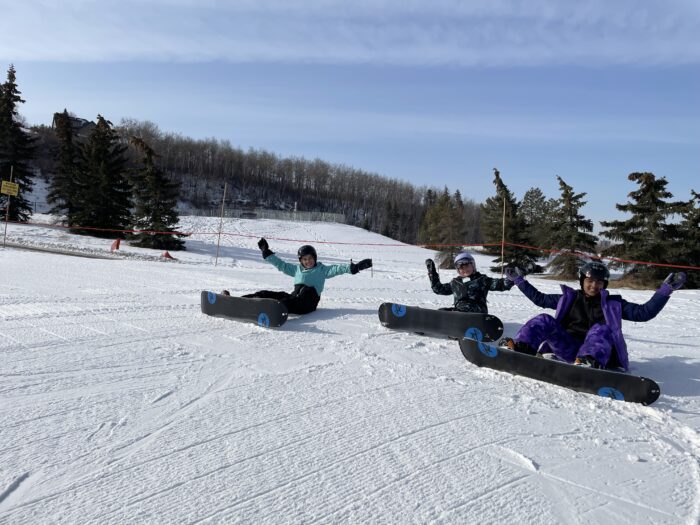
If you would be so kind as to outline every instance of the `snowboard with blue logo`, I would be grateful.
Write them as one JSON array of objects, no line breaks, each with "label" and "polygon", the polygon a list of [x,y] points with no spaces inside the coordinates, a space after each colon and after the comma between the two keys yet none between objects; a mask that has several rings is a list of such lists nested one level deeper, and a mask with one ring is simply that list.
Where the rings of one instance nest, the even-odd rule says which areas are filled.
[{"label": "snowboard with blue logo", "polygon": [[648,405],[657,400],[660,394],[660,389],[657,383],[650,379],[625,373],[574,365],[561,361],[532,356],[505,348],[487,344],[480,340],[477,333],[472,333],[473,338],[462,338],[459,343],[461,351],[466,359],[477,366],[489,368],[546,382],[581,392],[595,394],[605,397]]},{"label": "snowboard with blue logo", "polygon": [[391,329],[435,336],[450,337],[459,339],[465,337],[468,330],[473,329],[480,331],[483,341],[494,341],[500,339],[503,333],[503,324],[497,317],[489,314],[460,312],[429,309],[393,303],[384,303],[379,306],[378,314],[382,325]]},{"label": "snowboard with blue logo", "polygon": [[255,323],[265,328],[282,326],[286,322],[288,315],[287,307],[278,300],[259,298],[244,298],[224,295],[209,291],[201,291],[201,312],[211,316]]}]

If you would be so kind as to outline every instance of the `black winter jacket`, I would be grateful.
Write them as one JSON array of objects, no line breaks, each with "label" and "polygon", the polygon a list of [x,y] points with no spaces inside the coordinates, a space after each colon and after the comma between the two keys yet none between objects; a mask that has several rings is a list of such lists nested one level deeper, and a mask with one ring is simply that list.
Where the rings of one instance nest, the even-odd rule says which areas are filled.
[{"label": "black winter jacket", "polygon": [[511,281],[501,278],[492,278],[475,271],[468,278],[456,277],[448,284],[442,284],[437,273],[433,274],[431,280],[432,289],[436,294],[443,295],[454,295],[454,309],[459,311],[468,312],[488,313],[487,300],[488,291],[507,291],[514,285]]}]

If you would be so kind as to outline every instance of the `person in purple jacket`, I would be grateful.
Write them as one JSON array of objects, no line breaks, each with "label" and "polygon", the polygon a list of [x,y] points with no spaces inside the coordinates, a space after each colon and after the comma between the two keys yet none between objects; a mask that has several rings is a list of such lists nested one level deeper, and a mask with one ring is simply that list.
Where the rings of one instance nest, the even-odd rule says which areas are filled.
[{"label": "person in purple jacket", "polygon": [[540,292],[524,279],[524,272],[518,268],[506,268],[506,276],[537,306],[556,310],[555,315],[541,314],[526,322],[516,334],[514,339],[505,338],[498,343],[514,350],[532,355],[553,354],[554,358],[571,363],[597,368],[629,370],[629,364],[627,351],[621,328],[621,320],[643,322],[653,319],[665,306],[672,292],[682,287],[687,277],[683,272],[671,272],[647,303],[641,305],[629,302],[618,295],[612,295],[606,290],[610,276],[608,268],[600,261],[585,263],[579,270],[580,291],[561,284],[562,294],[545,294]]}]

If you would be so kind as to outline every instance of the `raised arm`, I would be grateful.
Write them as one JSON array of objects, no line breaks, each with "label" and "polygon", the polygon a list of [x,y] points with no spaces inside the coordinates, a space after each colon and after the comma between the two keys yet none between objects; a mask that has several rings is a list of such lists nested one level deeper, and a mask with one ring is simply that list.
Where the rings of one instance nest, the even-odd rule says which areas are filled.
[{"label": "raised arm", "polygon": [[351,264],[335,264],[331,265],[323,265],[324,274],[326,278],[330,278],[347,273],[351,273]]},{"label": "raised arm", "polygon": [[432,259],[428,259],[425,261],[428,271],[428,275],[431,285],[433,292],[440,295],[452,295],[453,292],[449,283],[443,285],[441,282],[434,263]]},{"label": "raised arm", "polygon": [[545,294],[537,290],[537,289],[524,279],[525,272],[519,268],[512,268],[510,267],[505,269],[506,279],[513,282],[528,299],[536,305],[543,308],[556,309],[558,302],[561,297],[561,294]]},{"label": "raised arm", "polygon": [[511,289],[514,285],[512,281],[506,278],[495,278],[487,277],[488,281],[488,289],[491,291],[507,291]]},{"label": "raised arm", "polygon": [[262,237],[258,242],[258,246],[261,251],[263,259],[270,263],[280,271],[292,277],[296,276],[297,265],[284,262],[273,253],[269,248],[268,242]]},{"label": "raised arm", "polygon": [[647,302],[643,304],[638,304],[622,301],[622,319],[638,322],[644,322],[653,319],[664,307],[668,301],[672,292],[681,288],[685,282],[687,276],[682,272],[675,272],[670,274],[664,281],[659,288]]}]

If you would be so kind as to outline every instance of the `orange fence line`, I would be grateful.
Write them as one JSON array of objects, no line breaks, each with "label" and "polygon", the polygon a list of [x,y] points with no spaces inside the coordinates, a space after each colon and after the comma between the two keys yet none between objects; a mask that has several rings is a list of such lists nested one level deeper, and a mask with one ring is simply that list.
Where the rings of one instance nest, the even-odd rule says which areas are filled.
[{"label": "orange fence line", "polygon": [[[250,238],[259,238],[259,235],[228,232],[187,232],[171,231],[167,232],[161,231],[126,229],[109,229],[93,227],[69,226],[58,224],[8,221],[13,224],[45,227],[55,229],[67,229],[110,232],[115,233],[135,233],[159,235],[177,235],[181,236],[202,235],[223,235]],[[398,247],[443,248],[451,248],[501,246],[501,243],[428,244],[386,243],[362,243],[335,241],[305,240],[277,237],[268,237],[269,240],[288,242],[336,245]],[[559,253],[567,255],[585,257],[591,259],[603,259],[618,263],[632,264],[693,270],[700,270],[699,266],[681,265],[624,259],[612,257],[595,255],[575,251],[538,247],[521,244],[505,242],[504,245],[518,248],[529,249],[546,253]]]}]

